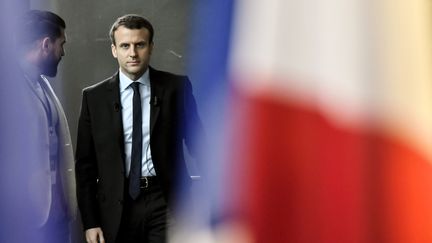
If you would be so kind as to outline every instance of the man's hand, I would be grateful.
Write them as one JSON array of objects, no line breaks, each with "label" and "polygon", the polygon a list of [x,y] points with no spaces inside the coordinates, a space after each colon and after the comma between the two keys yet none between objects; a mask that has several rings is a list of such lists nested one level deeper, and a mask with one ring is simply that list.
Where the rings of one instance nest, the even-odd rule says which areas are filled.
[{"label": "man's hand", "polygon": [[104,236],[103,238],[103,233],[100,227],[96,227],[98,228],[91,228],[86,230],[85,233],[87,243],[105,243]]}]

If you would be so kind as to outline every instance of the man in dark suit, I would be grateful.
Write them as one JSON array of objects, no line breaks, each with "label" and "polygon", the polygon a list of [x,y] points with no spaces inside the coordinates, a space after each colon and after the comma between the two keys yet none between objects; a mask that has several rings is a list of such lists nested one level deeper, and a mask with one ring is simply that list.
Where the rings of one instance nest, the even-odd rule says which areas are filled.
[{"label": "man in dark suit", "polygon": [[118,243],[137,242],[161,243],[166,242],[166,233],[171,221],[168,205],[172,203],[173,185],[181,180],[189,181],[183,153],[183,143],[193,148],[188,128],[193,124],[197,125],[194,129],[201,130],[190,82],[187,77],[156,70],[148,66],[153,48],[153,28],[149,21],[138,15],[125,15],[116,20],[110,31],[112,53],[119,63],[119,71],[109,78],[84,90],[78,128],[78,134],[76,156],[76,174],[78,203],[86,235],[87,242],[99,242]]}]

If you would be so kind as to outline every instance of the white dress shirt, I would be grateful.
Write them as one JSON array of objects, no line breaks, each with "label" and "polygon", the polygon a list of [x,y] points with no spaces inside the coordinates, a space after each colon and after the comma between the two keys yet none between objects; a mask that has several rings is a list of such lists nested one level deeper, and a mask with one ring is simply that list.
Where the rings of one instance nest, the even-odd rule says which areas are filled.
[{"label": "white dress shirt", "polygon": [[150,144],[150,102],[151,94],[149,74],[149,69],[137,80],[133,81],[120,71],[119,70],[120,88],[120,94],[124,138],[126,176],[129,176],[131,160],[132,140],[133,116],[133,95],[134,91],[130,85],[134,82],[138,82],[140,83],[139,87],[141,99],[142,115],[142,139],[143,137],[142,146],[142,176],[155,176],[156,174],[151,157]]}]

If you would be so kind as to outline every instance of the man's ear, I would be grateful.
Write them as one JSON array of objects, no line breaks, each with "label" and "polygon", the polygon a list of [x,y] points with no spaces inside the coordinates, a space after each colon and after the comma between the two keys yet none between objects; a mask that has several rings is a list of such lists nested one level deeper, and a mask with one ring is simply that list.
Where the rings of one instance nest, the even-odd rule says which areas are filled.
[{"label": "man's ear", "polygon": [[42,39],[41,44],[42,51],[49,51],[51,49],[52,43],[51,39],[50,37],[46,37]]},{"label": "man's ear", "polygon": [[117,54],[115,45],[113,44],[111,44],[111,48],[113,57],[116,58],[117,58]]}]

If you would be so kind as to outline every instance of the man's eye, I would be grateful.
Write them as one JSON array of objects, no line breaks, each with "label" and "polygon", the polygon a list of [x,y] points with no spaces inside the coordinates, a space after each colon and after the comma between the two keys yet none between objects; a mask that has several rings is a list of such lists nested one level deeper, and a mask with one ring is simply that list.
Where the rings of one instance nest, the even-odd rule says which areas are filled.
[{"label": "man's eye", "polygon": [[125,49],[129,47],[129,45],[125,44],[121,44],[120,47],[121,48]]},{"label": "man's eye", "polygon": [[137,46],[139,48],[144,48],[146,46],[145,43],[138,43]]}]

